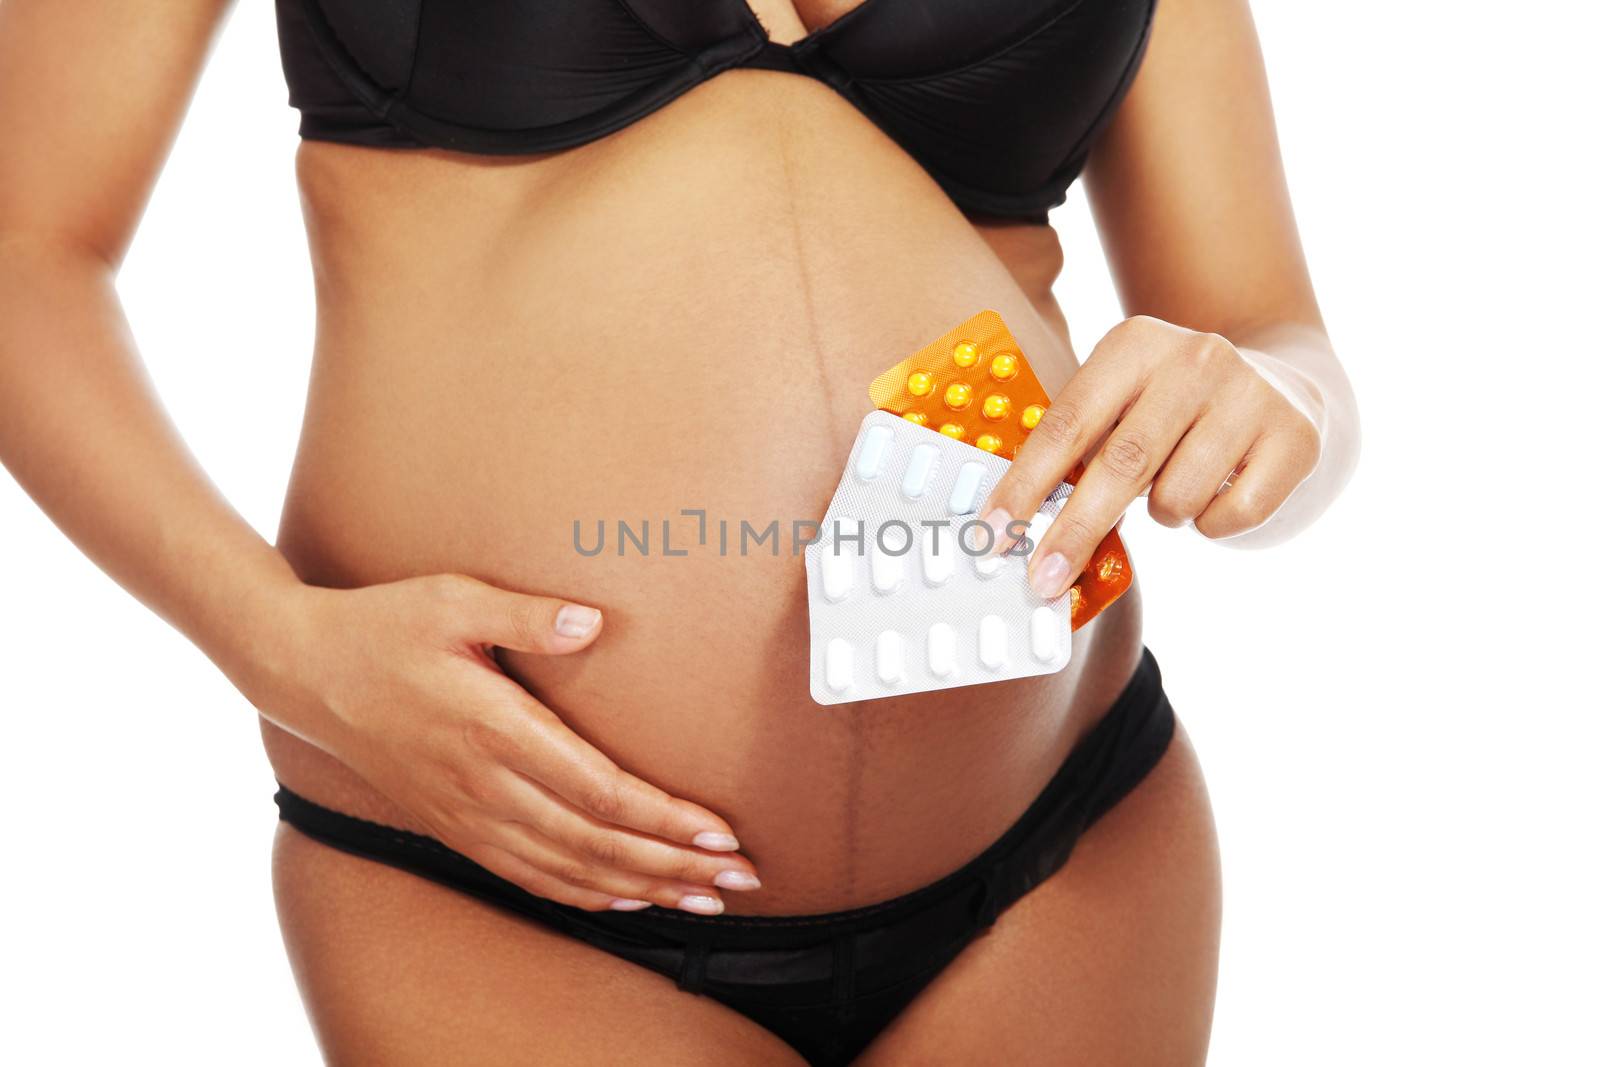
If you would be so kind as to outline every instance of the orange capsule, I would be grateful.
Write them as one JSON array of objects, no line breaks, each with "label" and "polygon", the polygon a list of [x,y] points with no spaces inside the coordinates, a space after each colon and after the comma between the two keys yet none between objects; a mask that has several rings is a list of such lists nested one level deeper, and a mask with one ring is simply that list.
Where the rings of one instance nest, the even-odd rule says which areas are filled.
[{"label": "orange capsule", "polygon": [[965,430],[960,424],[951,422],[943,424],[940,428],[940,433],[957,440],[961,440],[964,438]]},{"label": "orange capsule", "polygon": [[975,442],[977,447],[991,453],[997,453],[1000,449],[1003,443],[1001,439],[997,436],[992,434],[984,434],[979,436]]},{"label": "orange capsule", "polygon": [[989,372],[997,381],[1008,381],[1017,375],[1019,367],[1018,357],[1011,353],[1000,353],[991,361]]},{"label": "orange capsule", "polygon": [[927,422],[927,417],[925,413],[918,411],[909,411],[903,414],[904,419],[916,425],[925,426]]},{"label": "orange capsule", "polygon": [[952,360],[958,366],[964,368],[970,367],[975,364],[978,358],[978,347],[973,341],[963,340],[955,345],[952,351]]},{"label": "orange capsule", "polygon": [[1125,561],[1119,554],[1109,553],[1099,563],[1096,572],[1100,581],[1110,583],[1121,577],[1125,569]]},{"label": "orange capsule", "polygon": [[1021,416],[1021,424],[1025,430],[1030,430],[1036,427],[1041,419],[1045,409],[1042,405],[1034,404],[1025,408]]},{"label": "orange capsule", "polygon": [[1069,591],[1070,617],[1075,619],[1079,614],[1084,602],[1084,597],[1079,584],[1074,584]]},{"label": "orange capsule", "polygon": [[934,382],[932,375],[922,371],[916,371],[909,375],[906,387],[908,392],[915,396],[927,396],[932,390]]},{"label": "orange capsule", "polygon": [[944,404],[952,410],[962,410],[970,404],[973,392],[971,386],[963,382],[955,382],[950,385],[944,393]]},{"label": "orange capsule", "polygon": [[1005,419],[1011,412],[1011,400],[1003,394],[996,393],[990,395],[984,399],[982,409],[984,417],[992,421],[999,421]]}]

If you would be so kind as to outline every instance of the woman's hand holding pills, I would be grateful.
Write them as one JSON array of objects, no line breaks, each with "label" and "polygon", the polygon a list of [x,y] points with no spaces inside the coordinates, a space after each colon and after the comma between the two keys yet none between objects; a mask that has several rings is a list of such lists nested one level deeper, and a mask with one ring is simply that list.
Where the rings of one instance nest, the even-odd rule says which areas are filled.
[{"label": "woman's hand holding pills", "polygon": [[753,890],[760,885],[726,821],[693,803],[673,797],[622,770],[499,669],[492,647],[556,656],[579,652],[599,637],[603,619],[595,609],[552,598],[511,593],[460,575],[440,575],[351,590],[308,588],[292,611],[292,632],[244,690],[270,718],[324,748],[413,816],[430,834],[495,873],[534,894],[587,910],[635,910],[654,904],[710,915],[724,910],[718,889]]},{"label": "woman's hand holding pills", "polygon": [[1025,520],[1080,461],[1088,463],[1072,494],[1030,560],[1030,579],[1042,597],[1060,597],[1084,568],[1096,546],[1140,494],[1149,491],[1148,511],[1157,522],[1174,527],[1191,523],[1207,538],[1229,538],[1264,525],[1317,466],[1323,439],[1316,422],[1322,403],[1318,388],[1293,368],[1255,351],[1248,358],[1223,337],[1193,331],[1148,317],[1135,317],[1112,329],[1053,401],[990,496],[985,519],[996,531],[998,546],[1007,547],[1017,539],[1005,530],[1016,516]]}]

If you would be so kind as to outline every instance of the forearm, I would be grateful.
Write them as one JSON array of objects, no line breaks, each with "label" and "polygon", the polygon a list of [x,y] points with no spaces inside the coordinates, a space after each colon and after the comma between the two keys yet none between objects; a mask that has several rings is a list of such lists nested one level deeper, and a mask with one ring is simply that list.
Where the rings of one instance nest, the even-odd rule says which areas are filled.
[{"label": "forearm", "polygon": [[67,535],[110,576],[190,638],[226,671],[243,670],[274,635],[276,615],[299,584],[287,561],[226,503],[185,447],[162,410],[141,365],[115,293],[113,268],[94,252],[56,237],[0,235],[0,461]]},{"label": "forearm", "polygon": [[1360,451],[1360,421],[1354,390],[1323,329],[1290,322],[1242,331],[1228,338],[1247,361],[1315,425],[1323,443],[1317,466],[1267,522],[1253,530],[1225,539],[1223,543],[1239,547],[1265,547],[1285,541],[1310,525],[1330,506],[1352,476]]}]

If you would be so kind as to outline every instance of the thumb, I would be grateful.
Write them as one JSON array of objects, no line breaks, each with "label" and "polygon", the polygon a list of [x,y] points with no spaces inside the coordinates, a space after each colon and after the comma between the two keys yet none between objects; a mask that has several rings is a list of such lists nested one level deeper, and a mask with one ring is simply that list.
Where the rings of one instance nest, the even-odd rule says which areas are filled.
[{"label": "thumb", "polygon": [[479,587],[471,599],[472,637],[514,651],[559,655],[579,651],[593,642],[602,628],[602,615],[597,609],[556,598],[515,593],[478,582]]}]

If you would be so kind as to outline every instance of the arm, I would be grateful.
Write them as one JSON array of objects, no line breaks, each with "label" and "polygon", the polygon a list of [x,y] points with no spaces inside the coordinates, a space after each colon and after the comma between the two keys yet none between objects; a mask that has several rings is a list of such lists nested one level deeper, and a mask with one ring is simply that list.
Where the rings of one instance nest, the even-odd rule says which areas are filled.
[{"label": "arm", "polygon": [[115,292],[115,275],[225,9],[222,0],[167,0],[130,4],[56,0],[0,1],[0,127],[8,131],[0,155],[0,459],[66,534],[112,577],[193,640],[225,669],[245,669],[261,620],[282,605],[299,583],[283,558],[230,508],[205,478],[162,412],[136,353]]},{"label": "arm", "polygon": [[1128,320],[1108,333],[1063,391],[994,495],[1008,515],[1025,516],[1078,460],[1093,456],[1076,492],[1034,558],[1034,571],[1055,552],[1067,562],[1063,590],[1086,562],[1094,546],[1140,492],[1148,490],[1150,515],[1169,527],[1193,522],[1203,535],[1242,545],[1264,545],[1287,539],[1319,517],[1348,481],[1359,453],[1359,424],[1354,395],[1327,337],[1298,238],[1278,147],[1262,58],[1246,0],[1161,0],[1144,63],[1128,95],[1094,151],[1087,174],[1091,202]]},{"label": "arm", "polygon": [[1124,310],[1226,338],[1313,423],[1320,435],[1320,461],[1290,501],[1256,532],[1230,538],[1230,542],[1256,546],[1286,539],[1309,524],[1331,503],[1352,475],[1361,447],[1356,397],[1328,339],[1301,247],[1280,154],[1263,60],[1247,0],[1165,0],[1142,72],[1095,153],[1086,179]]},{"label": "arm", "polygon": [[224,0],[0,0],[0,318],[0,459],[39,504],[94,561],[203,649],[268,719],[334,754],[456,849],[533,892],[589,909],[715,900],[718,875],[751,873],[723,819],[624,773],[493,665],[494,645],[550,654],[576,653],[600,636],[601,618],[592,608],[499,590],[461,576],[435,576],[344,592],[302,585],[284,558],[227,505],[186,450],[150,388],[116,297],[115,275],[225,10]]}]

